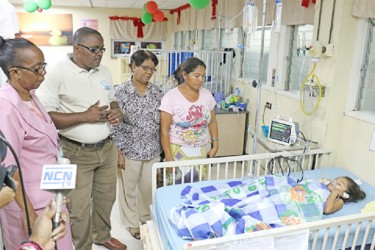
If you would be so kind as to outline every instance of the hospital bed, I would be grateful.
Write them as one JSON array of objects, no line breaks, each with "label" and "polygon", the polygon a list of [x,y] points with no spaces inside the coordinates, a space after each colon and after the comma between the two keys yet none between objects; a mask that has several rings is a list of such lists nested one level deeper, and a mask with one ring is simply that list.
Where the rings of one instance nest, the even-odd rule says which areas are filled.
[{"label": "hospital bed", "polygon": [[[375,187],[362,181],[361,187],[367,194],[366,199],[356,203],[348,203],[339,211],[331,215],[323,215],[323,220],[256,232],[197,241],[188,241],[178,237],[175,229],[169,221],[169,214],[172,207],[182,203],[180,196],[181,190],[188,185],[196,187],[203,187],[213,183],[218,183],[237,178],[245,178],[277,173],[290,174],[291,178],[318,179],[322,177],[333,178],[340,176],[349,176],[358,181],[358,177],[342,168],[330,167],[330,158],[331,152],[319,149],[306,152],[302,151],[238,156],[187,161],[164,162],[154,164],[152,183],[153,190],[152,219],[141,227],[141,237],[145,249],[175,250],[180,249],[248,249],[249,245],[259,244],[259,240],[269,246],[289,237],[291,241],[302,238],[292,238],[307,235],[306,241],[308,241],[309,249],[375,249],[375,212],[360,213],[367,203],[375,200]],[[177,167],[195,167],[200,172],[207,166],[207,180],[193,183],[185,183],[167,186],[167,181],[165,177],[167,167],[174,173]],[[264,247],[258,249],[278,249]]]}]

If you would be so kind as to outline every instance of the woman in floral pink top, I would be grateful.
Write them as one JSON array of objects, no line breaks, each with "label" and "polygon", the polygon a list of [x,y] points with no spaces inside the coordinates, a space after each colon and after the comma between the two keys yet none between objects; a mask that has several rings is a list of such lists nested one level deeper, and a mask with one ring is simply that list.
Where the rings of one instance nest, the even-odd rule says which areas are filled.
[{"label": "woman in floral pink top", "polygon": [[[161,109],[161,142],[165,155],[166,161],[196,159],[210,157],[214,157],[218,149],[218,131],[215,110],[215,101],[210,91],[202,87],[205,81],[205,73],[206,67],[203,61],[197,58],[188,58],[181,64],[177,70],[177,75],[175,74],[176,79],[180,79],[181,83],[176,87],[166,93],[161,102],[160,111]],[[183,169],[179,168],[176,173],[176,183],[181,181],[182,176],[185,176],[185,182],[191,177],[190,169]],[[198,180],[198,171],[200,172],[200,179],[205,179],[206,170],[194,170],[194,180]],[[168,173],[166,178],[170,179],[172,173]]]}]

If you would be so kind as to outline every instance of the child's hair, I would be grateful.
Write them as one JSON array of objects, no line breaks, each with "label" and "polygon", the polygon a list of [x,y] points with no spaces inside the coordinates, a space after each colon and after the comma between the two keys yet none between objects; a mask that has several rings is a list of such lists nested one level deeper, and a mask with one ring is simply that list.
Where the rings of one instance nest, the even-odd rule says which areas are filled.
[{"label": "child's hair", "polygon": [[344,199],[344,202],[356,202],[365,198],[366,197],[366,193],[365,192],[361,190],[360,186],[351,178],[347,176],[343,177],[346,178],[348,182],[348,190],[345,192],[349,194],[349,198],[348,199]]}]

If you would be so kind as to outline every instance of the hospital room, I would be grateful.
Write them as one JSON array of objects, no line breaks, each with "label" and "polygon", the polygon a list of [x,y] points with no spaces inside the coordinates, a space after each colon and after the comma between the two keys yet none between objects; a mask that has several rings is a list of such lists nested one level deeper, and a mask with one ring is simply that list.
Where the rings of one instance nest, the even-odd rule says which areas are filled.
[{"label": "hospital room", "polygon": [[375,0],[0,0],[0,159],[0,247],[5,250],[22,249],[97,250],[262,249],[359,249],[364,250],[375,249],[375,177],[374,172],[375,154]]}]

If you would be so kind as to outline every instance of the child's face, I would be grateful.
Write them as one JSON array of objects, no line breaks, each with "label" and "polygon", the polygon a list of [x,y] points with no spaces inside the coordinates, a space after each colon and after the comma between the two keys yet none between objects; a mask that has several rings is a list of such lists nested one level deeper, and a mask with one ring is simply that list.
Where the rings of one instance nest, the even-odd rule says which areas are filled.
[{"label": "child's face", "polygon": [[347,179],[343,177],[339,177],[335,179],[327,186],[330,191],[336,190],[340,190],[344,192],[347,192],[349,183]]}]

